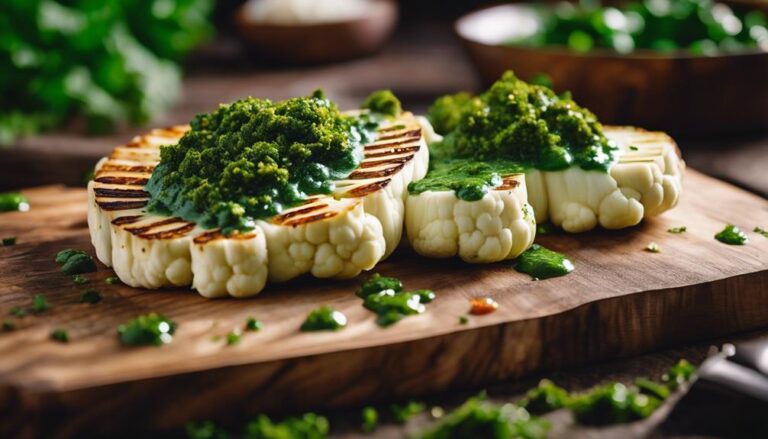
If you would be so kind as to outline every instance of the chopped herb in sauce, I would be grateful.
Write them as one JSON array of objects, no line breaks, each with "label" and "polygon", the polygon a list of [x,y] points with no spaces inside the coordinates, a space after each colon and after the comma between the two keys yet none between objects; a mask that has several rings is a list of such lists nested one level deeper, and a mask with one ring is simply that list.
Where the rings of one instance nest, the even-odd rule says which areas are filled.
[{"label": "chopped herb in sauce", "polygon": [[27,309],[17,306],[12,306],[9,311],[9,315],[16,317],[23,317],[27,315],[28,313]]},{"label": "chopped herb in sauce", "polygon": [[9,237],[2,238],[2,245],[5,246],[11,246],[15,245],[17,241],[17,237],[13,236]]},{"label": "chopped herb in sauce", "polygon": [[87,273],[96,271],[96,265],[94,259],[87,253],[81,250],[66,249],[59,252],[57,255],[55,260],[57,264],[61,265],[61,270],[64,274],[71,275]]},{"label": "chopped herb in sauce", "polygon": [[637,146],[631,145],[627,148],[631,151],[637,151],[640,149]]},{"label": "chopped herb in sauce", "polygon": [[524,252],[518,257],[515,269],[520,272],[528,274],[535,280],[563,276],[573,271],[574,267],[573,263],[563,254],[549,250],[537,244],[533,244],[529,249]]},{"label": "chopped herb in sauce", "polygon": [[732,224],[728,224],[723,230],[715,235],[715,239],[723,243],[730,245],[745,245],[749,240],[746,234],[736,226]]},{"label": "chopped herb in sauce", "polygon": [[50,307],[46,297],[43,295],[35,295],[33,298],[32,311],[35,313],[41,313],[47,311]]},{"label": "chopped herb in sauce", "polygon": [[75,284],[80,285],[82,285],[88,282],[88,279],[85,277],[79,274],[72,276],[72,280]]},{"label": "chopped herb in sauce", "polygon": [[378,412],[373,406],[367,406],[363,408],[361,415],[362,419],[361,427],[363,432],[367,433],[371,433],[377,428],[378,424]]},{"label": "chopped herb in sauce", "polygon": [[16,328],[15,324],[11,321],[6,319],[7,320],[3,320],[1,326],[0,324],[0,329],[4,332],[9,332],[15,330]]},{"label": "chopped herb in sauce", "polygon": [[249,317],[246,322],[245,329],[248,331],[257,331],[262,330],[263,326],[262,322],[252,317]]},{"label": "chopped herb in sauce", "polygon": [[481,394],[468,400],[462,405],[452,412],[443,417],[436,425],[413,436],[418,439],[482,438],[495,439],[536,439],[545,438],[550,428],[549,422],[544,419],[531,416],[526,409],[510,404],[498,405],[486,400],[485,396]]},{"label": "chopped herb in sauce", "polygon": [[463,315],[459,316],[459,323],[463,325],[468,323],[469,321],[469,319],[467,315]]},{"label": "chopped herb in sauce", "polygon": [[403,290],[402,282],[397,278],[381,276],[379,273],[375,273],[363,283],[360,289],[356,293],[358,297],[364,299],[373,294],[375,294],[385,290],[391,290],[397,292],[399,292]]},{"label": "chopped herb in sauce", "polygon": [[10,192],[6,193],[0,193],[0,212],[4,212],[21,211],[21,212],[28,211],[30,206],[28,200],[25,196],[20,193],[16,192]]},{"label": "chopped herb in sauce", "polygon": [[763,236],[764,237],[768,238],[768,230],[760,226],[756,226],[753,230],[754,232],[759,234]]},{"label": "chopped herb in sauce", "polygon": [[585,393],[572,396],[570,408],[577,422],[586,425],[607,425],[634,421],[646,418],[652,414],[661,403],[658,398],[641,393],[637,390],[620,383],[610,383],[595,388]]},{"label": "chopped herb in sauce", "polygon": [[64,343],[68,343],[69,341],[69,335],[67,331],[63,329],[54,329],[50,334],[50,339],[59,342]]},{"label": "chopped herb in sauce", "polygon": [[383,115],[395,117],[399,115],[402,111],[401,103],[391,90],[380,90],[370,94],[365,100],[362,105],[362,108],[367,109],[374,113],[378,113]]},{"label": "chopped herb in sauce", "polygon": [[95,304],[100,302],[102,299],[102,297],[98,290],[92,288],[88,288],[81,294],[80,298],[80,302],[83,303]]},{"label": "chopped herb in sauce", "polygon": [[685,359],[681,359],[662,376],[662,382],[672,390],[674,390],[678,387],[692,378],[696,371],[696,367],[686,360]]},{"label": "chopped herb in sauce", "polygon": [[470,300],[470,308],[469,313],[473,315],[482,315],[489,314],[495,312],[499,308],[499,304],[493,298],[489,297],[475,297]]},{"label": "chopped herb in sauce", "polygon": [[532,414],[539,415],[543,414],[566,407],[570,401],[569,393],[564,389],[556,385],[551,381],[547,379],[543,379],[538,383],[537,387],[529,390],[524,397],[518,404],[518,405],[527,409]]},{"label": "chopped herb in sauce", "polygon": [[392,325],[409,315],[422,314],[425,310],[425,304],[434,300],[436,296],[433,291],[425,289],[404,292],[402,283],[399,279],[382,276],[377,272],[364,282],[360,289],[356,292],[357,296],[364,299],[364,307],[377,314],[377,324],[384,327]]},{"label": "chopped herb in sauce", "polygon": [[334,331],[339,330],[345,327],[347,323],[347,317],[342,313],[327,305],[324,305],[311,311],[304,322],[301,326],[301,331],[318,331],[329,330]]},{"label": "chopped herb in sauce", "polygon": [[177,326],[176,323],[160,314],[154,313],[141,315],[126,323],[118,326],[117,331],[120,340],[123,344],[131,346],[148,345],[158,346],[163,344],[170,343]]},{"label": "chopped herb in sauce", "polygon": [[677,234],[683,233],[687,231],[687,227],[685,226],[681,226],[677,227],[673,227],[666,230],[670,233]]},{"label": "chopped herb in sauce", "polygon": [[646,378],[641,377],[635,380],[635,384],[639,391],[644,394],[654,397],[660,400],[665,400],[670,394],[670,389],[667,385],[656,382]]},{"label": "chopped herb in sauce", "polygon": [[653,242],[650,242],[645,248],[646,251],[653,253],[660,253],[661,251],[661,249],[657,243]]},{"label": "chopped herb in sauce", "polygon": [[226,344],[229,345],[233,345],[238,344],[241,340],[242,336],[242,332],[239,330],[233,330],[226,335]]},{"label": "chopped herb in sauce", "polygon": [[261,415],[246,425],[243,437],[249,439],[322,439],[327,437],[330,429],[330,424],[327,418],[313,413],[306,413],[299,417],[290,417],[285,419],[280,422],[273,422],[270,418],[265,415]]},{"label": "chopped herb in sauce", "polygon": [[116,276],[110,276],[105,279],[105,283],[111,285],[120,283],[120,279]]},{"label": "chopped herb in sauce", "polygon": [[391,405],[391,412],[395,421],[401,424],[408,422],[411,418],[424,412],[427,406],[424,403],[416,401],[410,401],[404,405],[395,404]]}]

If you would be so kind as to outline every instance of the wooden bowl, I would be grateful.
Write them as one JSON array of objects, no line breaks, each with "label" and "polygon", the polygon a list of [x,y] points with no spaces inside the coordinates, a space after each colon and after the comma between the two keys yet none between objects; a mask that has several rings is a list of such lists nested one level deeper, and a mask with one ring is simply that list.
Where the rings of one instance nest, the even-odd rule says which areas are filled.
[{"label": "wooden bowl", "polygon": [[742,53],[704,57],[643,51],[622,55],[602,48],[582,55],[562,47],[533,48],[503,45],[511,38],[523,36],[537,31],[538,21],[531,3],[486,7],[462,17],[455,24],[455,28],[483,82],[489,84],[499,78],[504,71],[513,70],[521,79],[530,80],[537,74],[544,73],[551,77],[557,92],[570,90],[577,102],[594,111],[605,124],[631,124],[650,129],[658,129],[688,137],[768,131],[768,53],[757,50]]},{"label": "wooden bowl", "polygon": [[391,35],[397,22],[398,9],[396,3],[389,0],[374,0],[368,14],[362,17],[345,21],[308,24],[279,24],[254,22],[249,20],[244,6],[240,7],[235,15],[235,23],[240,34],[253,50],[272,59],[293,64],[315,64],[352,59],[374,53],[381,48]]}]

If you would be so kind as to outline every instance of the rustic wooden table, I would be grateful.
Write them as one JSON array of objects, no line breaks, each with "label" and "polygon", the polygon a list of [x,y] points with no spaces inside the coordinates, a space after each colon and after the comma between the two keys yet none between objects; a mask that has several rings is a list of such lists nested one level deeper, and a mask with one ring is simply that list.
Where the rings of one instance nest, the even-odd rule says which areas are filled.
[{"label": "rustic wooden table", "polygon": [[[251,55],[242,56],[237,46],[231,43],[220,43],[212,50],[192,61],[184,86],[183,100],[159,124],[185,122],[196,113],[209,110],[212,106],[248,95],[277,99],[308,93],[320,86],[345,109],[355,107],[371,89],[392,88],[410,110],[423,111],[435,96],[459,90],[476,90],[481,86],[447,25],[430,25],[403,29],[395,40],[380,54],[370,58],[338,64],[308,68],[259,68]],[[0,151],[0,190],[19,188],[54,183],[80,185],[84,176],[98,159],[114,147],[141,130],[134,127],[124,127],[111,136],[83,138],[77,131],[65,131],[24,139],[11,149]],[[761,138],[679,141],[687,162],[697,169],[734,183],[764,196],[768,196],[768,180],[763,172],[768,166],[768,135]],[[570,390],[581,390],[608,380],[617,380],[630,383],[638,376],[657,376],[679,358],[687,358],[696,363],[701,362],[713,344],[768,336],[768,330],[720,340],[712,340],[689,346],[682,346],[656,353],[572,370],[554,371],[544,374]],[[633,437],[650,435],[668,410],[667,406],[649,420],[617,427],[591,429],[574,426],[567,413],[556,413],[550,416],[554,426],[553,437]],[[359,409],[330,414],[336,438],[364,437],[359,431]],[[487,390],[497,401],[513,401],[541,377],[537,376],[524,380],[501,384]],[[404,427],[385,421],[377,432],[377,437],[400,437],[426,423],[429,419],[423,415]],[[433,396],[428,403],[449,408],[481,389],[467,389],[467,393]]]}]

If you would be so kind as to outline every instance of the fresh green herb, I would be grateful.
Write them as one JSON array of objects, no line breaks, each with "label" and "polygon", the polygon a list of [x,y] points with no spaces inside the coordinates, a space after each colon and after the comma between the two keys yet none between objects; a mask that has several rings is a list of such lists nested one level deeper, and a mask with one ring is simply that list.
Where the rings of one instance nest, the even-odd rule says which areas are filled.
[{"label": "fresh green herb", "polygon": [[160,314],[155,313],[151,313],[146,315],[142,315],[124,324],[118,326],[117,330],[120,341],[124,344],[132,346],[143,345],[151,345],[158,346],[172,341],[172,337],[177,327],[176,323]]},{"label": "fresh green herb", "polygon": [[64,343],[68,343],[69,341],[69,335],[67,331],[63,329],[54,329],[50,334],[50,339],[59,342]]},{"label": "fresh green herb", "polygon": [[383,327],[389,326],[410,315],[420,314],[424,312],[426,308],[421,302],[421,296],[410,292],[396,292],[392,290],[385,290],[378,293],[369,295],[364,302],[364,307],[377,314],[377,324]]},{"label": "fresh green herb", "polygon": [[102,299],[102,297],[98,290],[91,288],[89,288],[84,291],[80,297],[80,302],[83,303],[95,304],[100,302]]},{"label": "fresh green herb", "polygon": [[749,242],[749,240],[746,234],[736,226],[732,224],[728,224],[723,230],[715,235],[715,239],[723,243],[731,245],[744,245]]},{"label": "fresh green herb", "polygon": [[272,216],[303,201],[307,196],[333,192],[333,180],[345,177],[356,168],[362,157],[362,146],[369,138],[376,123],[367,118],[342,115],[336,106],[318,90],[312,96],[292,99],[276,103],[269,100],[248,98],[220,107],[212,113],[198,115],[191,121],[191,130],[187,131],[177,144],[164,147],[161,152],[161,158],[146,187],[150,195],[149,211],[175,215],[197,223],[206,228],[221,227],[226,234],[253,228],[253,220]]},{"label": "fresh green herb", "polygon": [[466,92],[461,92],[456,94],[439,97],[428,109],[427,116],[436,132],[443,134],[456,130],[460,122],[463,113],[469,111],[473,108],[479,108],[483,105],[479,97],[476,97]]},{"label": "fresh green herb", "polygon": [[4,332],[9,332],[15,330],[16,328],[15,324],[9,320],[8,321],[7,319],[2,321],[2,324],[0,329]]},{"label": "fresh green herb", "polygon": [[14,235],[13,237],[8,237],[2,238],[2,245],[5,246],[12,246],[16,244],[17,239]]},{"label": "fresh green herb", "polygon": [[339,330],[345,327],[347,323],[347,319],[344,314],[327,305],[324,305],[311,311],[304,322],[301,326],[301,331],[311,331],[330,330],[334,331]]},{"label": "fresh green herb", "polygon": [[362,422],[361,429],[366,433],[371,433],[377,428],[378,424],[378,412],[375,408],[370,406],[365,406],[362,411]]},{"label": "fresh green herb", "polygon": [[81,250],[66,249],[59,252],[57,255],[55,260],[57,264],[61,265],[61,270],[64,274],[71,275],[87,273],[96,271],[96,265],[94,259],[87,253]]},{"label": "fresh green herb", "polygon": [[226,339],[226,344],[229,345],[233,345],[237,344],[241,341],[242,335],[242,333],[238,330],[234,330],[227,334]]},{"label": "fresh green herb", "polygon": [[547,223],[537,224],[537,235],[547,235],[553,233],[555,230],[555,226],[548,222]]},{"label": "fresh green herb", "polygon": [[454,411],[445,416],[433,427],[414,436],[418,439],[484,438],[491,439],[544,439],[551,427],[548,421],[530,415],[526,409],[511,404],[497,405],[486,400],[482,394],[468,400]]},{"label": "fresh green herb", "polygon": [[753,230],[754,232],[759,234],[767,238],[768,238],[768,230],[760,226],[756,226]]},{"label": "fresh green herb", "polygon": [[646,251],[654,253],[659,253],[662,251],[661,250],[658,244],[654,242],[650,242],[645,248]]},{"label": "fresh green herb", "polygon": [[12,306],[9,312],[9,315],[11,315],[15,317],[23,317],[27,315],[28,313],[27,309],[17,306]]},{"label": "fresh green herb", "polygon": [[687,231],[687,227],[685,226],[681,226],[677,227],[673,227],[666,230],[670,233],[677,234],[683,233]]},{"label": "fresh green herb", "polygon": [[393,94],[391,90],[380,90],[370,94],[365,100],[362,105],[362,108],[367,109],[374,113],[378,113],[383,115],[395,117],[399,115],[402,111],[401,104],[397,97]]},{"label": "fresh green herb", "polygon": [[655,382],[646,378],[642,378],[635,379],[635,384],[641,393],[654,397],[660,400],[664,400],[669,397],[670,392],[670,388],[666,385]]},{"label": "fresh green herb", "polygon": [[121,122],[144,123],[161,113],[177,99],[181,79],[177,61],[212,33],[209,18],[214,2],[210,0],[183,0],[146,3],[125,0],[107,2],[26,0],[18,2],[3,2],[2,22],[3,40],[8,43],[0,45],[0,57],[5,68],[0,87],[0,96],[5,97],[0,107],[0,144],[9,144],[17,137],[55,128],[76,117],[84,120],[89,131],[99,133]]},{"label": "fresh green herb", "polygon": [[563,254],[552,251],[534,243],[530,248],[521,254],[518,258],[515,268],[517,271],[528,274],[535,279],[546,279],[554,277],[563,276],[573,271],[574,267],[573,263]]},{"label": "fresh green herb", "polygon": [[[0,193],[0,212],[24,211],[28,211],[30,206],[27,198],[20,193],[14,192],[10,192],[8,193]],[[0,110],[0,145],[2,144],[3,130],[3,116],[1,108]],[[2,88],[2,84],[0,84],[0,91]],[[0,53],[4,49],[0,48]]]},{"label": "fresh green herb", "polygon": [[33,298],[32,311],[35,313],[41,313],[47,311],[50,307],[46,297],[42,295],[35,295]]},{"label": "fresh green herb", "polygon": [[112,285],[120,283],[120,279],[116,276],[110,276],[105,279],[105,283]]},{"label": "fresh green herb", "polygon": [[674,390],[682,384],[690,380],[694,375],[697,369],[691,363],[684,359],[681,359],[662,376],[662,382],[672,390]]},{"label": "fresh green herb", "polygon": [[80,285],[82,285],[88,282],[88,279],[85,277],[81,275],[77,274],[72,276],[72,280],[75,284]]},{"label": "fresh green herb", "polygon": [[419,290],[414,290],[410,292],[417,295],[421,298],[420,299],[421,303],[425,303],[424,304],[432,302],[436,297],[436,295],[432,290],[424,289],[417,289]]},{"label": "fresh green herb", "polygon": [[375,294],[385,290],[391,290],[397,292],[399,292],[403,290],[402,282],[397,278],[381,276],[379,273],[375,273],[363,283],[360,289],[356,293],[358,297],[364,299],[373,294]]},{"label": "fresh green herb", "polygon": [[627,148],[631,151],[637,151],[640,149],[637,146],[631,145]]},{"label": "fresh green herb", "polygon": [[261,415],[246,425],[244,439],[323,439],[327,437],[331,426],[326,418],[313,413],[307,413],[299,417],[289,417],[278,423],[273,421],[265,415]]},{"label": "fresh green herb", "polygon": [[460,315],[462,316],[459,316],[459,323],[463,325],[468,323],[469,321],[469,320],[468,316],[464,315]]},{"label": "fresh green herb", "polygon": [[257,331],[261,330],[263,326],[262,322],[252,317],[249,317],[246,322],[245,328],[249,331]]},{"label": "fresh green herb", "polygon": [[187,423],[185,427],[186,433],[188,439],[229,439],[227,432],[217,426],[211,421],[202,421],[198,422],[193,422]]},{"label": "fresh green herb", "polygon": [[536,387],[528,391],[523,399],[517,404],[521,407],[525,407],[531,414],[539,415],[566,407],[570,401],[568,393],[566,390],[556,385],[551,380],[542,379]]},{"label": "fresh green herb", "polygon": [[395,421],[401,424],[408,422],[411,418],[424,412],[426,406],[424,403],[416,401],[410,401],[404,405],[400,405],[394,404],[391,406],[391,410],[393,417]]},{"label": "fresh green herb", "polygon": [[639,392],[620,383],[612,383],[599,386],[586,393],[572,396],[572,400],[569,406],[577,422],[586,425],[605,425],[628,422],[643,419],[651,415],[661,403],[659,399]]},{"label": "fresh green herb", "polygon": [[554,84],[552,78],[548,75],[544,73],[538,73],[533,76],[531,80],[531,84],[545,87],[554,90]]}]

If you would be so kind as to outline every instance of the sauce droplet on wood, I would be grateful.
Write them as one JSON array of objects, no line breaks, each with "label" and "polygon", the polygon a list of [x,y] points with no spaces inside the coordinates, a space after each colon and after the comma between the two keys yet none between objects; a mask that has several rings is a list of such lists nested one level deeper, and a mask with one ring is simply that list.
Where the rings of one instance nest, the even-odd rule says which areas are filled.
[{"label": "sauce droplet on wood", "polygon": [[483,315],[488,314],[494,312],[498,309],[499,305],[495,300],[489,297],[476,297],[471,299],[470,300],[470,314],[475,315]]}]

